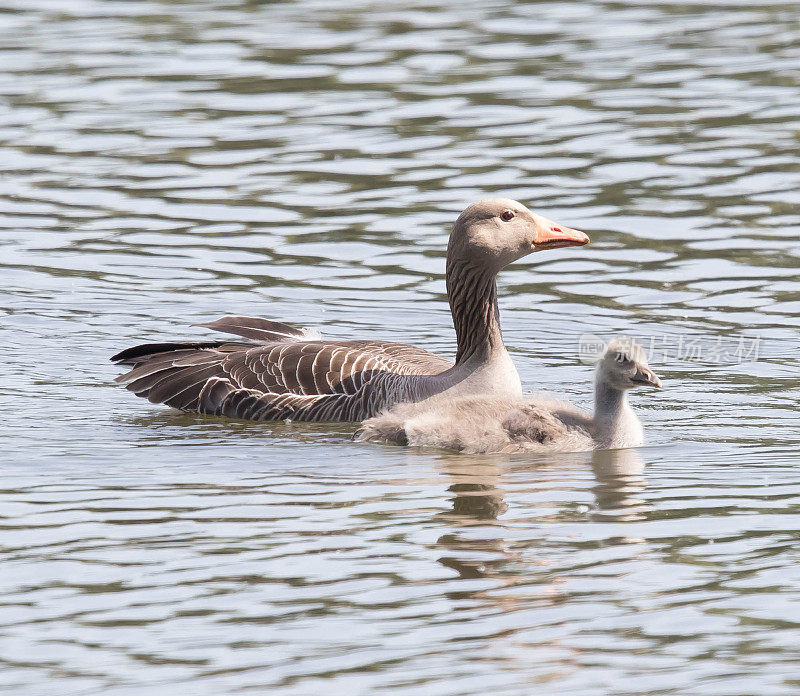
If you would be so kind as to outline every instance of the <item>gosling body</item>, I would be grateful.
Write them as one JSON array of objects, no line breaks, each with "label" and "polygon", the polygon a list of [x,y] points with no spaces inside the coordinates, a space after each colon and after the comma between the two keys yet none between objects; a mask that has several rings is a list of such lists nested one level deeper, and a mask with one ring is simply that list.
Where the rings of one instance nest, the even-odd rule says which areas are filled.
[{"label": "gosling body", "polygon": [[485,394],[445,398],[441,395],[416,404],[402,404],[364,422],[360,435],[363,440],[443,449],[471,454],[616,449],[640,446],[644,443],[643,426],[627,399],[628,390],[640,386],[661,387],[661,382],[648,366],[643,348],[628,339],[618,339],[610,343],[595,372],[595,408],[593,414],[586,413],[569,402],[544,395],[527,398],[506,398]]}]

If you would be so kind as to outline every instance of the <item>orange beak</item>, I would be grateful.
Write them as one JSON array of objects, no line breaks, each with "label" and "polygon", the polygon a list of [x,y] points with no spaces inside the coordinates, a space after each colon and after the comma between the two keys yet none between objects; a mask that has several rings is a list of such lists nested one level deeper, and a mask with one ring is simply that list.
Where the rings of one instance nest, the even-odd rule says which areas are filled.
[{"label": "orange beak", "polygon": [[563,226],[540,216],[535,217],[537,232],[535,243],[535,251],[546,249],[550,249],[573,246],[582,246],[589,243],[589,237],[581,231]]}]

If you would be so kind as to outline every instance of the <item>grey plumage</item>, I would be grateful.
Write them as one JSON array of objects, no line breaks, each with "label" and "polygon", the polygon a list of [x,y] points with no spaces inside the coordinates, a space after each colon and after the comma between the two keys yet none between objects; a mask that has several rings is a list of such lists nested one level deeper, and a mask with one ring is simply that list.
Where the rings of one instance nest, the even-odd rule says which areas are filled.
[{"label": "grey plumage", "polygon": [[594,414],[584,413],[568,402],[545,396],[525,399],[472,394],[445,400],[435,396],[421,403],[402,403],[365,422],[359,435],[362,440],[405,445],[432,447],[471,454],[611,449],[640,446],[644,441],[641,423],[627,401],[627,391],[638,386],[661,387],[660,380],[648,367],[643,349],[632,341],[618,339],[610,343],[596,370]]},{"label": "grey plumage", "polygon": [[360,421],[398,403],[419,401],[436,394],[457,394],[485,391],[489,383],[502,395],[520,392],[518,376],[501,342],[495,274],[510,262],[539,249],[587,244],[588,239],[582,232],[558,226],[509,199],[488,199],[469,206],[456,222],[448,245],[447,286],[458,342],[456,364],[415,346],[388,342],[361,340],[326,341],[284,323],[253,317],[227,316],[201,326],[251,340],[148,344],[124,350],[110,359],[131,369],[116,379],[138,396],[187,411],[257,420]]},{"label": "grey plumage", "polygon": [[[150,352],[144,345],[115,355],[111,360],[134,368],[116,379],[137,395],[187,411],[259,420],[350,421],[361,420],[381,408],[416,395],[417,376],[438,374],[453,366],[449,361],[414,346],[386,342],[305,340],[302,333],[287,325],[268,321],[273,339],[262,343],[221,342],[186,348],[155,343]],[[242,317],[225,317],[213,323],[212,327],[242,335],[254,335],[263,330],[263,319]]]}]

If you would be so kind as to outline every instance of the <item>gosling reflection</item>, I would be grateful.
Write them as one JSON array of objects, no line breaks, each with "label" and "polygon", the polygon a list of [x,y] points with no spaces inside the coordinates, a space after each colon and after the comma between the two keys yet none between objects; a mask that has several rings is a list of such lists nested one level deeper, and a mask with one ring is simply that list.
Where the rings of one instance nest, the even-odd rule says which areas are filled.
[{"label": "gosling reflection", "polygon": [[476,521],[496,520],[508,507],[503,498],[505,492],[497,484],[505,469],[490,457],[472,458],[466,459],[461,456],[445,455],[440,461],[440,469],[449,476],[452,482],[447,490],[452,494],[452,513],[447,513],[448,517],[454,515],[459,518],[462,524],[469,524]]},{"label": "gosling reflection", "polygon": [[[587,457],[581,453],[574,458],[567,455],[554,456],[550,462],[539,464],[542,469],[556,468],[570,470],[588,463],[593,471],[595,484],[591,489],[595,498],[596,510],[593,519],[638,520],[653,507],[637,496],[641,495],[646,487],[645,462],[638,450],[634,449],[596,450]],[[452,481],[447,490],[452,494],[452,512],[445,513],[450,517],[455,516],[463,526],[496,519],[509,509],[504,499],[505,492],[499,485],[501,477],[518,468],[518,464],[500,456],[496,458],[487,457],[473,458],[445,455],[440,461],[440,468]]]},{"label": "gosling reflection", "polygon": [[464,516],[478,520],[490,520],[494,519],[507,510],[508,506],[503,499],[502,494],[494,485],[478,483],[458,483],[451,485],[447,490],[454,494],[453,500],[453,513],[459,516]]},{"label": "gosling reflection", "polygon": [[[440,468],[452,481],[447,491],[452,494],[452,510],[440,514],[454,526],[453,532],[442,536],[438,539],[437,545],[447,550],[447,554],[438,560],[442,565],[456,571],[463,580],[502,576],[502,569],[520,555],[510,551],[507,543],[501,534],[477,532],[477,528],[489,526],[502,528],[496,519],[508,509],[503,492],[497,485],[505,469],[502,465],[508,461],[501,458],[497,460],[491,457],[469,458],[456,455],[444,455],[439,462]],[[476,528],[476,534],[470,534],[470,528]]]},{"label": "gosling reflection", "polygon": [[593,519],[601,521],[635,521],[643,519],[652,508],[650,504],[638,497],[645,490],[646,480],[644,475],[645,463],[639,451],[635,449],[623,449],[619,450],[600,450],[593,452],[591,463],[597,484],[592,488],[598,509],[591,515]]},{"label": "gosling reflection", "polygon": [[[490,577],[501,578],[510,585],[520,581],[520,576],[506,577],[509,564],[522,563],[529,566],[547,566],[549,561],[531,556],[538,543],[517,545],[507,543],[504,524],[497,519],[509,509],[500,482],[510,471],[519,470],[521,462],[502,457],[468,457],[445,454],[439,461],[440,470],[452,480],[447,490],[452,496],[452,509],[439,514],[451,523],[451,531],[439,538],[438,545],[449,552],[438,561],[443,565],[456,571],[461,578],[472,579]],[[646,486],[645,463],[639,451],[634,449],[598,450],[590,454],[560,455],[535,465],[542,470],[562,469],[568,478],[578,474],[588,463],[594,475],[595,482],[591,489],[595,499],[595,509],[589,513],[590,520],[621,522],[642,520],[653,507],[640,497]],[[563,513],[548,518],[557,522]],[[524,462],[525,470],[531,471],[529,462]],[[559,490],[563,485],[563,480],[555,484]]]}]

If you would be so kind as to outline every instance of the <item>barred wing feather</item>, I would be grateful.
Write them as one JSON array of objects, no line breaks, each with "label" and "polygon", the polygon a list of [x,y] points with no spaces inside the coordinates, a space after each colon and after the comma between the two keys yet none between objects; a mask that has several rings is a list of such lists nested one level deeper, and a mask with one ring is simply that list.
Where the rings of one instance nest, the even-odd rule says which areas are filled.
[{"label": "barred wing feather", "polygon": [[259,341],[255,343],[235,342],[162,343],[138,346],[115,355],[111,360],[132,368],[117,379],[139,396],[183,410],[259,420],[285,419],[323,421],[361,420],[398,401],[413,397],[417,376],[438,374],[453,366],[449,361],[419,348],[390,342],[309,340],[308,333],[285,324],[258,318],[229,316],[203,326]]}]

